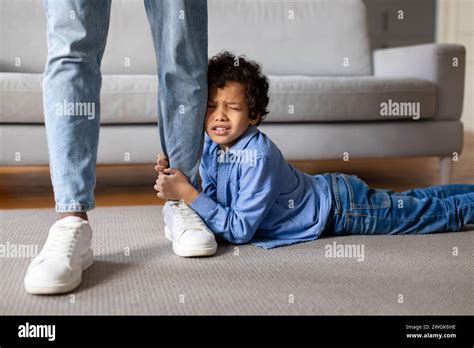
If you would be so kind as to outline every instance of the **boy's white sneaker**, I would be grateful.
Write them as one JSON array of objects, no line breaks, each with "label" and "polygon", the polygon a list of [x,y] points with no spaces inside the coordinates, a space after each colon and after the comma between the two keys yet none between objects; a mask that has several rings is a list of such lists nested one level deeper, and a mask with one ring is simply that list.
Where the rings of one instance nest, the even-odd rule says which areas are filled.
[{"label": "boy's white sneaker", "polygon": [[91,248],[91,238],[92,232],[88,221],[76,216],[69,216],[55,222],[50,228],[48,237],[40,253],[32,261],[27,271],[24,281],[24,285],[27,292],[31,294],[56,294],[65,293],[71,291],[80,285],[82,278],[82,271],[91,266],[93,262],[93,252]]},{"label": "boy's white sneaker", "polygon": [[217,244],[213,233],[208,228],[196,212],[189,207],[188,205],[181,201],[167,201],[163,208],[163,213],[165,224],[165,234],[168,240],[172,241],[172,245],[174,253],[182,257],[188,257],[211,256],[215,254],[217,250]]}]

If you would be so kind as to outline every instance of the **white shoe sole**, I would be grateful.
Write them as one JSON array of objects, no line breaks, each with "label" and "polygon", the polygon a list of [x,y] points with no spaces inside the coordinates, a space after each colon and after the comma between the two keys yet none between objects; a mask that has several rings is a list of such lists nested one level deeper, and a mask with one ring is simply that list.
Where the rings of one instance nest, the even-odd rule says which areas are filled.
[{"label": "white shoe sole", "polygon": [[38,284],[28,283],[25,278],[24,286],[27,292],[31,294],[38,295],[57,294],[61,294],[69,292],[73,290],[79,286],[82,280],[82,272],[92,266],[94,257],[93,255],[93,251],[90,249],[86,255],[84,263],[82,266],[81,271],[77,272],[77,274],[72,277],[72,279],[66,282],[45,284]]},{"label": "white shoe sole", "polygon": [[193,248],[179,246],[178,244],[173,242],[172,234],[169,228],[165,224],[165,235],[167,239],[173,243],[173,252],[177,255],[181,257],[196,257],[211,256],[215,254],[217,250],[217,243],[211,247],[201,247],[203,248],[191,247]]}]

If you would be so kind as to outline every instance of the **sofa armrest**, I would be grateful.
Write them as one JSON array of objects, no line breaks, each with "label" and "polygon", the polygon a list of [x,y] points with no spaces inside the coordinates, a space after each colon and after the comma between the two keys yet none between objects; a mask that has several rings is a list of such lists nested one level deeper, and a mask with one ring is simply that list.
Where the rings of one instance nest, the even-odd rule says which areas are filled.
[{"label": "sofa armrest", "polygon": [[464,88],[465,68],[465,60],[466,50],[464,46],[457,44],[425,44],[411,46],[381,49],[375,50],[373,58],[374,66],[374,75],[388,77],[403,77],[418,78],[431,81],[436,84],[436,106],[434,118],[442,120],[459,120],[462,113]]}]

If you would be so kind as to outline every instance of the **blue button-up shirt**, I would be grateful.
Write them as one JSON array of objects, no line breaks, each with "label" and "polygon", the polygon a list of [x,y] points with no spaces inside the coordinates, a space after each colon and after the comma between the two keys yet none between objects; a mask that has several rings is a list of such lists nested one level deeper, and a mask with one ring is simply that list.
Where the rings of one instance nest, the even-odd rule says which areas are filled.
[{"label": "blue button-up shirt", "polygon": [[195,210],[215,234],[234,244],[250,243],[267,249],[316,239],[323,232],[331,207],[331,192],[326,179],[321,175],[311,176],[296,169],[287,162],[276,145],[255,126],[250,126],[242,136],[227,151],[223,150],[206,135],[202,159],[199,167],[203,190],[189,207]]}]

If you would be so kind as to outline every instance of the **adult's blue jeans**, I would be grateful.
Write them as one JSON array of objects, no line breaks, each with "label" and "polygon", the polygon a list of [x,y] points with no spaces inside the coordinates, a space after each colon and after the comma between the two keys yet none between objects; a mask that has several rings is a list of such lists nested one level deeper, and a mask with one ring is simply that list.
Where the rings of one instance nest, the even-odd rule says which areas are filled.
[{"label": "adult's blue jeans", "polygon": [[387,234],[424,234],[438,232],[458,231],[468,224],[474,224],[474,185],[464,184],[455,184],[434,186],[423,188],[417,188],[402,192],[371,188],[362,180],[355,175],[350,175],[342,173],[325,173],[324,176],[329,184],[332,197],[332,207],[329,219],[324,234],[340,235],[357,234],[364,235]]},{"label": "adult's blue jeans", "polygon": [[[96,181],[95,170],[99,135],[100,117],[101,61],[106,44],[109,22],[111,0],[42,0],[47,20],[48,58],[44,76],[43,101],[49,156],[49,163],[56,204],[55,208],[57,212],[88,211],[95,207],[94,190]],[[157,62],[159,83],[158,102],[158,125],[162,150],[169,157],[170,166],[178,168],[186,174],[193,185],[197,185],[198,166],[202,152],[204,121],[207,99],[207,67],[208,61],[207,0],[145,0],[145,6],[152,34]]]}]

